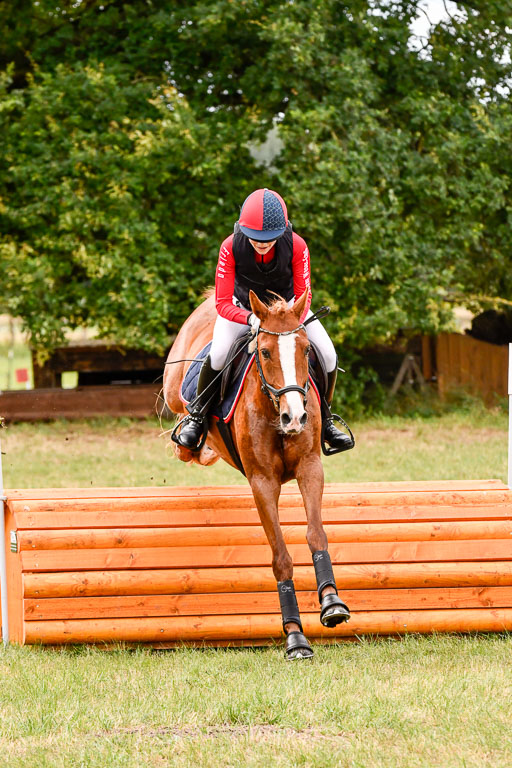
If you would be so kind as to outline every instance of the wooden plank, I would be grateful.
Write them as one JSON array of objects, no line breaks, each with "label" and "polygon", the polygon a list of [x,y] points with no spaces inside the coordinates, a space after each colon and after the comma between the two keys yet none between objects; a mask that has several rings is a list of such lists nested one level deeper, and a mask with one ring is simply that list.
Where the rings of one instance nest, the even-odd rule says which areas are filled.
[{"label": "wooden plank", "polygon": [[35,421],[62,418],[68,419],[107,415],[116,417],[127,416],[142,419],[155,413],[159,386],[152,384],[140,384],[123,386],[88,386],[71,389],[52,388],[28,390],[4,391],[0,393],[0,411],[6,421]]},{"label": "wooden plank", "polygon": [[[231,496],[253,496],[248,485],[229,485],[227,486],[202,486],[196,487],[184,486],[162,487],[71,488],[13,489],[4,491],[10,501],[61,499],[140,498],[204,497]],[[439,492],[508,491],[508,486],[498,479],[464,480],[439,480],[354,483],[331,483],[325,485],[324,495],[335,494],[349,495],[356,493],[365,495],[369,494],[414,492],[426,495]],[[290,483],[282,487],[282,496],[299,495],[296,483]]]},{"label": "wooden plank", "polygon": [[[262,525],[252,526],[242,526],[170,528],[121,528],[103,529],[18,531],[18,545],[20,551],[74,549],[89,549],[201,546],[263,545],[268,543]],[[502,539],[512,536],[512,518],[504,521],[477,521],[424,523],[418,522],[398,524],[392,523],[325,525],[324,529],[330,544],[344,542],[377,542]],[[286,543],[291,544],[303,543],[306,539],[307,524],[304,520],[304,524],[291,526],[282,525],[281,529]]]},{"label": "wooden plank", "polygon": [[[256,509],[217,508],[195,509],[139,509],[135,504],[109,511],[76,511],[64,509],[34,513],[30,512],[16,512],[18,531],[44,528],[48,530],[71,529],[121,528],[184,527],[209,526],[217,527],[242,526],[260,526],[260,520]],[[396,523],[410,521],[439,522],[512,519],[512,505],[507,504],[499,505],[495,504],[486,506],[470,505],[439,506],[434,505],[403,507],[395,506],[335,507],[323,506],[322,517],[325,524]],[[280,522],[285,525],[298,525],[307,523],[304,507],[280,508]]]},{"label": "wooden plank", "polygon": [[[280,613],[278,594],[274,592],[182,595],[118,596],[111,597],[30,599],[24,600],[24,615],[26,621],[96,618],[114,618],[170,616],[229,615],[263,613]],[[352,611],[474,608],[483,607],[512,607],[512,586],[506,587],[465,587],[446,589],[415,589],[347,590],[343,592],[343,598]],[[317,592],[296,592],[301,613],[319,611]]]},{"label": "wooden plank", "polygon": [[508,345],[497,345],[476,339],[466,334],[444,333],[438,335],[436,342],[436,358],[438,385],[442,397],[450,387],[464,387],[474,392],[479,392],[487,402],[492,402],[496,396],[505,397],[508,391],[507,385],[508,379]]},{"label": "wooden plank", "polygon": [[[166,617],[40,621],[26,622],[26,642],[47,644],[90,643],[119,641],[134,642],[196,641],[206,643],[217,640],[255,640],[282,637],[281,617],[276,614],[257,614],[231,617],[228,623],[224,616],[203,616],[191,621],[189,617]],[[406,611],[375,611],[354,613],[350,622],[330,630],[321,626],[317,614],[305,614],[302,618],[306,635],[312,638],[321,637],[340,637],[369,634],[395,634],[445,632],[500,632],[512,630],[512,608],[470,609]]]},{"label": "wooden plank", "polygon": [[11,552],[10,545],[10,531],[15,529],[14,519],[10,510],[6,507],[4,522],[7,587],[7,604],[9,627],[9,642],[21,644],[25,643],[25,625],[23,619],[23,576],[21,568],[21,558],[19,554]]},{"label": "wooden plank", "polygon": [[64,347],[57,347],[43,366],[37,366],[43,375],[47,370],[60,373],[67,371],[96,372],[135,371],[140,370],[157,369],[163,371],[166,357],[138,349],[128,349],[115,345],[107,345],[103,343],[88,344],[74,344]]},{"label": "wooden plank", "polygon": [[421,337],[421,350],[422,372],[425,380],[428,382],[432,380],[434,374],[433,357],[433,339],[431,336],[423,335]]},{"label": "wooden plank", "polygon": [[[88,527],[126,527],[172,525],[234,525],[259,523],[259,517],[251,494],[240,495],[199,497],[139,498],[110,500],[105,498],[86,500],[9,501],[8,506],[13,510],[18,529]],[[400,503],[389,504],[387,498],[382,505],[373,497],[375,504],[349,504],[343,495],[324,493],[322,508],[325,522],[362,521],[397,521],[411,519],[435,520],[452,519],[478,519],[479,515],[496,519],[512,513],[512,492],[467,492],[464,498],[452,498],[449,503],[438,498],[400,499]],[[296,493],[282,496],[280,504],[280,519],[286,523],[299,523],[306,519],[301,496]]]},{"label": "wooden plank", "polygon": [[436,338],[436,353],[435,362],[437,374],[438,391],[442,400],[445,397],[447,389],[447,371],[449,367],[447,363],[448,353],[448,347],[446,334],[439,334]]},{"label": "wooden plank", "polygon": [[[112,571],[49,573],[28,573],[24,575],[24,594],[26,598],[76,597],[80,596],[173,594],[276,591],[276,582],[270,567],[249,568],[199,569],[172,569],[129,571]],[[360,565],[334,565],[334,572],[339,590],[354,589],[409,588],[475,586],[512,586],[512,561],[493,561],[493,562],[403,563]],[[314,590],[316,586],[314,573],[311,566],[296,566],[294,570],[294,581],[297,590]]]},{"label": "wooden plank", "polygon": [[[23,572],[37,571],[104,570],[119,570],[133,568],[170,568],[263,566],[271,563],[271,551],[269,546],[222,546],[173,547],[82,550],[40,550],[20,553]],[[401,542],[335,543],[328,547],[332,561],[338,564],[351,563],[420,562],[457,561],[512,560],[512,547],[509,539],[488,539],[471,541]],[[295,565],[311,564],[311,554],[308,545],[289,545],[288,550]]]}]

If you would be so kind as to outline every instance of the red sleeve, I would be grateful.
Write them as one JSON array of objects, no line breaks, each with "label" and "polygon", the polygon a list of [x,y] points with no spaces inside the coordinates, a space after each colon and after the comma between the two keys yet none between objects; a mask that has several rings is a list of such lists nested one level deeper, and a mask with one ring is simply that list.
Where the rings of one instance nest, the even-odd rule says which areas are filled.
[{"label": "red sleeve", "polygon": [[233,235],[230,235],[222,244],[220,248],[215,280],[215,287],[216,307],[218,314],[228,320],[242,324],[246,324],[250,314],[247,310],[239,308],[232,303],[235,281],[235,263],[232,251],[232,247]]},{"label": "red sleeve", "polygon": [[309,293],[304,312],[301,318],[302,323],[310,307],[312,295],[311,294],[311,282],[310,257],[308,247],[304,239],[295,233],[293,233],[293,255],[292,262],[293,278],[295,299],[298,299],[304,292],[306,288],[309,288]]}]

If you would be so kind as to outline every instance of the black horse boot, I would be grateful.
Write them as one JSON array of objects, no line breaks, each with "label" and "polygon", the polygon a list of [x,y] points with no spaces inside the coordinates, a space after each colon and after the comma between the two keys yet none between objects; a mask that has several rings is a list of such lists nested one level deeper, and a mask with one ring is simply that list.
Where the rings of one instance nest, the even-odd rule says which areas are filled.
[{"label": "black horse boot", "polygon": [[220,371],[213,369],[211,365],[209,354],[202,364],[198,379],[197,392],[196,398],[193,402],[193,407],[190,411],[190,415],[185,417],[182,427],[175,440],[184,447],[192,451],[197,450],[201,447],[201,439],[207,430],[208,409],[219,390],[221,381]]},{"label": "black horse boot", "polygon": [[323,440],[336,452],[342,452],[350,449],[354,447],[355,443],[354,438],[341,431],[334,425],[334,421],[330,406],[333,398],[337,374],[337,367],[332,371],[327,373],[327,386],[326,391],[321,403],[322,427]]}]

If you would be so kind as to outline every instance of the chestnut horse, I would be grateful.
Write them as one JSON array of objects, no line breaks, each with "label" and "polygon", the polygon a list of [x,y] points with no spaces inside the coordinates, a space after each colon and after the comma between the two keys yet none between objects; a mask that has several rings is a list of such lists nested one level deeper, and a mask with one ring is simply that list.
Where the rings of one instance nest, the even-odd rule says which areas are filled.
[{"label": "chestnut horse", "polygon": [[[290,307],[280,298],[269,306],[263,304],[252,291],[250,295],[251,310],[262,321],[257,336],[252,342],[256,353],[256,365],[251,365],[231,423],[233,440],[252,490],[256,506],[272,552],[272,569],[277,582],[286,641],[286,658],[309,658],[314,654],[303,632],[293,582],[293,564],[279,524],[278,503],[282,484],[296,478],[302,497],[307,517],[307,541],[312,554],[321,609],[320,620],[325,626],[332,627],[350,618],[348,609],[338,596],[321,517],[321,508],[324,480],[321,458],[321,415],[317,394],[309,386],[308,358],[310,346],[305,328],[300,322],[307,299],[307,291]],[[168,408],[176,414],[187,413],[179,395],[181,384],[190,363],[181,360],[194,358],[212,338],[216,312],[213,296],[209,296],[185,322],[170,351],[164,374],[163,393]],[[220,457],[231,465],[235,465],[223,442],[214,420],[210,419],[207,443],[196,453],[178,444],[175,449],[178,458],[186,462],[195,461],[204,465],[211,464]]]}]

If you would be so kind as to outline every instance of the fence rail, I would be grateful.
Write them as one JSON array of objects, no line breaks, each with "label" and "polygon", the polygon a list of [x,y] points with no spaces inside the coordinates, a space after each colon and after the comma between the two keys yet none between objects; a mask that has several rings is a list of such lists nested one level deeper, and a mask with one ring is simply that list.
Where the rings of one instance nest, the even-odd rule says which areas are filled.
[{"label": "fence rail", "polygon": [[435,354],[437,377],[439,392],[442,396],[450,389],[456,387],[463,387],[480,394],[487,402],[491,402],[497,397],[507,397],[508,391],[508,381],[509,349],[508,345],[497,345],[478,340],[468,335],[453,333],[443,333],[438,335],[435,341]]}]

